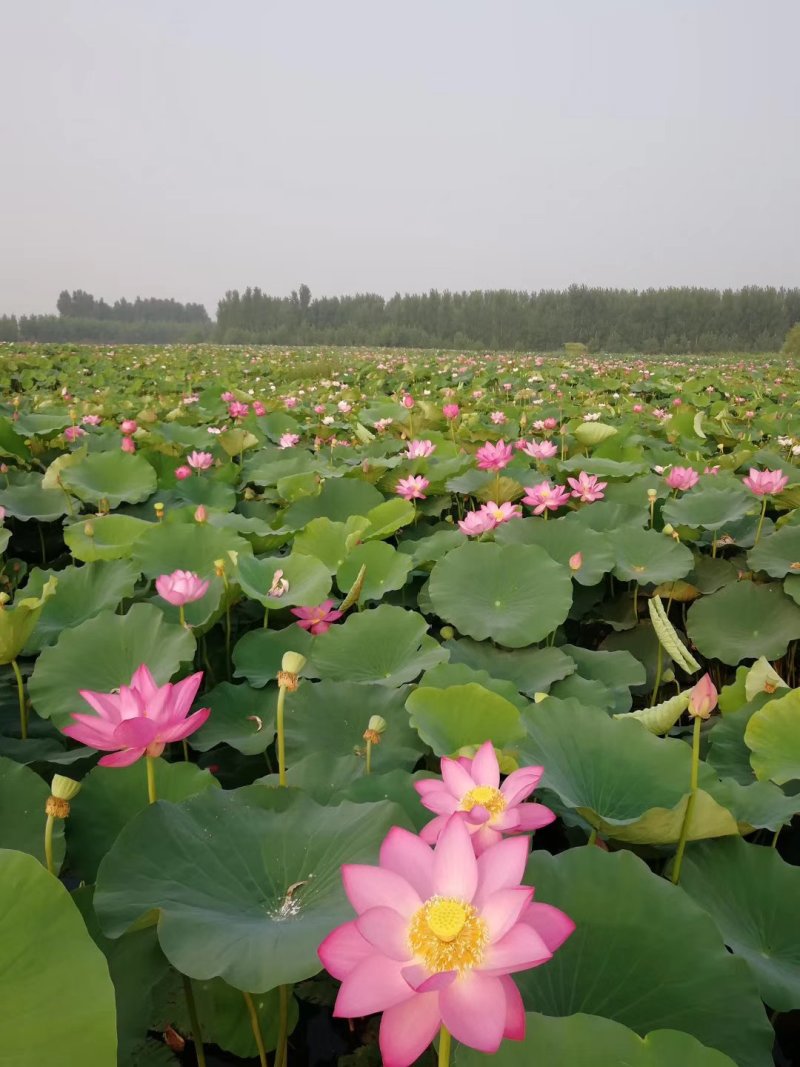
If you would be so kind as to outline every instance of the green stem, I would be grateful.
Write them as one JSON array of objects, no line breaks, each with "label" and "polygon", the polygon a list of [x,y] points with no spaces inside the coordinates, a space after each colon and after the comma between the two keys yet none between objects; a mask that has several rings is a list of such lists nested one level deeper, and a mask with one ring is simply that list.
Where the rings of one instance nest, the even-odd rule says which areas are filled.
[{"label": "green stem", "polygon": [[43,528],[41,523],[37,523],[40,545],[42,564],[43,568],[47,566],[46,550],[43,532]]},{"label": "green stem", "polygon": [[366,755],[365,774],[368,775],[371,773],[371,766],[372,744],[371,740],[367,740],[366,745]]},{"label": "green stem", "polygon": [[279,1025],[276,1050],[276,1060],[275,1067],[287,1067],[288,1055],[287,1043],[288,1037],[288,1017],[290,993],[290,986],[282,984],[279,988]]},{"label": "green stem", "polygon": [[638,624],[638,591],[639,589],[638,582],[634,583],[633,603],[633,607],[635,619]]},{"label": "green stem", "polygon": [[777,846],[780,833],[783,828],[781,824],[777,829],[774,834],[772,839],[771,846],[773,849],[777,849]]},{"label": "green stem", "polygon": [[591,832],[587,841],[587,846],[594,846],[597,840],[598,834],[597,828],[592,828]]},{"label": "green stem", "polygon": [[46,822],[44,840],[44,848],[47,868],[50,874],[55,875],[55,869],[53,857],[53,844],[52,839],[55,820],[54,815],[48,814]]},{"label": "green stem", "polygon": [[146,755],[147,784],[148,794],[148,802],[152,804],[157,800],[156,782],[155,773],[155,758]]},{"label": "green stem", "polygon": [[765,516],[767,504],[767,496],[763,496],[761,512],[754,542],[754,547],[758,544],[760,537]]},{"label": "green stem", "polygon": [[277,714],[276,718],[277,738],[279,773],[279,782],[280,786],[287,786],[286,771],[285,748],[284,712],[286,688],[280,685],[277,706]]},{"label": "green stem", "polygon": [[195,1051],[198,1067],[206,1067],[206,1060],[199,1020],[190,978],[185,973],[182,977],[184,991],[187,1004]]},{"label": "green stem", "polygon": [[264,611],[263,624],[263,628],[267,630],[269,623],[269,608],[265,607]]},{"label": "green stem", "polygon": [[27,739],[28,733],[28,718],[23,679],[16,659],[11,659],[11,666],[14,672],[16,679],[18,696],[21,739]]},{"label": "green stem", "polygon": [[451,1035],[444,1025],[442,1025],[439,1036],[438,1067],[449,1067],[450,1062],[451,1042]]},{"label": "green stem", "polygon": [[657,661],[655,682],[651,697],[650,706],[655,706],[657,700],[661,679],[663,663],[663,652],[661,644],[659,640],[657,655]]},{"label": "green stem", "polygon": [[185,607],[182,603],[179,607],[179,622],[182,627],[186,627],[185,611]]},{"label": "green stem", "polygon": [[672,883],[676,885],[679,883],[682,864],[698,787],[700,744],[700,733],[702,722],[701,716],[695,716],[693,726],[691,775],[690,784],[690,794],[684,818],[672,873]]},{"label": "green stem", "polygon": [[257,1046],[259,1059],[261,1067],[268,1067],[267,1057],[264,1042],[257,1010],[251,994],[245,991],[242,992],[246,1005],[254,1038]]}]

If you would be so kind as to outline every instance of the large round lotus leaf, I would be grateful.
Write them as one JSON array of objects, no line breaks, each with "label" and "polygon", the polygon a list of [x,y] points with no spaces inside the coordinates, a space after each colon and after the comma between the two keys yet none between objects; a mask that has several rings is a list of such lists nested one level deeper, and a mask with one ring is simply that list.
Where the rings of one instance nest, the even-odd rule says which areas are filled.
[{"label": "large round lotus leaf", "polygon": [[177,502],[196,506],[201,504],[210,509],[214,509],[224,512],[231,512],[236,505],[236,493],[233,487],[223,482],[217,481],[204,477],[194,477],[177,482],[174,491]]},{"label": "large round lotus leaf", "polygon": [[574,429],[573,434],[577,441],[584,446],[597,446],[611,437],[617,434],[616,428],[600,422],[583,422]]},{"label": "large round lotus leaf", "polygon": [[632,703],[631,688],[643,686],[646,682],[646,671],[644,665],[627,650],[608,651],[604,650],[594,651],[570,644],[562,646],[562,650],[576,663],[581,676],[594,682],[599,682],[609,687],[612,695],[611,709],[616,712],[624,712],[630,710]]},{"label": "large round lotus leaf", "polygon": [[343,681],[324,681],[315,683],[303,681],[295,693],[288,693],[285,699],[285,719],[287,764],[291,765],[310,752],[322,752],[331,757],[364,752],[363,734],[372,715],[379,715],[387,721],[387,728],[379,743],[372,748],[372,766],[378,772],[400,767],[411,770],[425,750],[411,726],[405,708],[406,692],[375,684],[367,685]]},{"label": "large round lotus leaf", "polygon": [[[646,621],[623,631],[610,633],[602,642],[600,648],[605,651],[626,651],[644,667],[646,674],[645,685],[633,687],[635,692],[644,692],[651,689],[654,684],[659,664],[659,640],[650,622]],[[661,652],[661,666],[662,670],[670,666],[672,660],[662,647]],[[629,604],[631,598],[626,597]]]},{"label": "large round lotus leaf", "polygon": [[436,562],[452,549],[460,546],[463,542],[463,535],[460,530],[446,529],[439,529],[428,536],[403,540],[398,546],[398,551],[410,556],[414,567],[418,567],[423,564]]},{"label": "large round lotus leaf", "polygon": [[511,681],[491,677],[487,671],[474,669],[465,663],[446,662],[438,665],[425,673],[419,682],[419,686],[443,689],[453,686],[475,683],[496,693],[521,709],[527,706],[528,701],[517,689],[515,684]]},{"label": "large round lotus leaf", "polygon": [[123,502],[134,503],[144,500],[157,489],[156,474],[152,466],[140,455],[125,453],[121,451],[88,454],[79,464],[71,465],[62,472],[61,481],[67,489],[82,500],[95,504],[106,501],[112,509]]},{"label": "large round lotus leaf", "polygon": [[0,556],[6,551],[11,535],[11,531],[7,529],[0,527]]},{"label": "large round lotus leaf", "polygon": [[[366,774],[363,748],[358,756],[355,752],[333,757],[323,752],[314,751],[302,756],[297,762],[292,761],[287,764],[287,785],[300,790],[318,803],[326,805],[338,803],[343,797],[344,791]],[[256,783],[276,789],[280,784],[279,775],[276,771],[256,779]],[[375,795],[370,800],[385,799],[385,797]],[[380,780],[385,775],[369,775]],[[418,804],[420,798],[415,794]],[[400,773],[407,774],[407,770]]]},{"label": "large round lotus leaf", "polygon": [[800,637],[800,609],[785,596],[778,584],[759,585],[749,581],[743,581],[726,587],[694,603],[687,613],[687,633],[694,645],[704,657],[718,659],[727,664],[736,665],[742,661],[765,656],[772,661],[785,653],[791,641]]},{"label": "large round lotus leaf", "polygon": [[170,574],[178,569],[192,571],[207,579],[215,574],[214,561],[222,558],[228,564],[228,553],[232,551],[248,556],[251,550],[248,543],[231,530],[215,527],[207,523],[153,523],[134,546],[133,555],[134,560],[146,577],[154,579],[163,574]]},{"label": "large round lotus leaf", "polygon": [[[13,849],[33,855],[41,863],[45,864],[44,840],[45,816],[45,805],[51,791],[41,777],[29,768],[4,757],[0,757],[0,849]],[[56,870],[60,869],[64,854],[64,820],[55,820],[53,835],[53,856]]]},{"label": "large round lotus leaf", "polygon": [[363,540],[382,539],[390,536],[403,526],[408,525],[414,521],[415,512],[414,505],[409,501],[396,497],[371,508],[366,514],[369,524],[362,534]]},{"label": "large round lotus leaf", "polygon": [[[305,630],[294,623],[280,630],[257,629],[245,634],[237,643],[233,651],[233,660],[236,678],[244,677],[253,687],[260,688],[276,680],[284,653],[291,650],[309,658],[316,639]],[[305,677],[314,676],[312,666],[308,662],[300,674]]]},{"label": "large round lotus leaf", "polygon": [[[95,767],[83,778],[81,790],[71,803],[71,811],[67,829],[71,870],[85,882],[94,882],[99,864],[127,823],[149,804],[145,760],[140,760],[128,767],[121,768]],[[177,802],[218,785],[216,779],[208,772],[189,762],[168,763],[164,758],[155,760],[156,792],[159,799]]]},{"label": "large round lotus leaf", "polygon": [[376,540],[357,545],[338,569],[336,577],[338,587],[343,594],[347,593],[353,585],[363,565],[366,569],[358,602],[363,603],[368,600],[381,600],[388,591],[400,589],[406,583],[412,565],[409,556],[401,554],[389,544]]},{"label": "large round lotus leaf", "polygon": [[767,781],[752,781],[741,783],[730,776],[719,782],[710,782],[707,776],[707,767],[701,767],[701,773],[706,780],[706,784],[716,801],[729,810],[737,821],[740,833],[745,834],[751,833],[755,829],[769,829],[774,833],[779,827],[790,823],[797,810],[796,798],[787,795],[774,783]]},{"label": "large round lotus leaf", "polygon": [[744,735],[745,743],[751,751],[750,762],[758,779],[769,779],[780,785],[800,778],[800,690],[793,690],[785,696],[770,700],[750,716]]},{"label": "large round lotus leaf", "polygon": [[307,525],[312,519],[323,516],[337,522],[345,522],[353,515],[366,515],[372,509],[384,501],[383,495],[369,483],[348,477],[327,480],[318,496],[304,498],[291,505],[285,512],[284,520],[287,526],[298,529]]},{"label": "large round lotus leaf", "polygon": [[718,530],[727,524],[741,519],[754,505],[754,497],[743,488],[735,486],[718,488],[710,486],[688,492],[677,498],[672,498],[664,503],[662,513],[664,522],[677,526],[700,527],[711,530]]},{"label": "large round lotus leaf", "polygon": [[748,564],[754,571],[763,571],[776,579],[800,572],[800,526],[791,526],[787,525],[768,537],[761,540],[748,554]]},{"label": "large round lotus leaf", "polygon": [[[614,537],[621,526],[631,526],[641,528],[647,523],[649,515],[646,496],[639,507],[606,500],[593,503],[590,507],[584,507],[568,513],[564,517],[564,522],[603,533],[611,533]],[[578,464],[575,470],[586,469],[584,465]]]},{"label": "large round lotus leaf", "polygon": [[784,592],[800,607],[800,575],[790,574],[784,579],[783,586]]},{"label": "large round lotus leaf", "polygon": [[680,889],[649,870],[645,863],[628,851],[613,853],[587,847],[568,850],[555,857],[537,850],[529,862],[525,883],[536,885],[536,900],[562,909],[576,924],[576,930],[547,964],[516,976],[526,1003],[547,1015],[561,1016],[585,1013],[615,1020],[644,1036],[656,1028],[669,1028],[691,1034],[704,1044],[730,1055],[740,1067],[770,1067],[773,1035],[748,966],[728,953],[711,918]]},{"label": "large round lotus leaf", "polygon": [[584,1014],[578,1014],[561,1018],[528,1012],[526,1019],[526,1033],[523,1042],[505,1041],[497,1053],[490,1056],[461,1045],[455,1047],[453,1059],[454,1067],[478,1067],[491,1063],[496,1067],[528,1067],[538,1064],[555,1067],[560,1064],[584,1067],[735,1067],[734,1061],[719,1051],[703,1045],[690,1035],[674,1030],[655,1030],[642,1039],[635,1032],[612,1020]]},{"label": "large round lotus leaf", "polygon": [[352,516],[345,522],[334,522],[324,517],[314,519],[296,535],[293,546],[293,553],[315,557],[327,567],[330,573],[335,573],[345,560],[349,551],[358,543],[364,530],[369,524],[369,520],[361,516]]},{"label": "large round lotus leaf", "polygon": [[[240,586],[245,594],[268,608],[275,609],[292,606],[316,606],[328,597],[331,587],[331,578],[327,567],[313,556],[294,553],[288,556],[259,559],[249,556],[239,556],[237,570]],[[288,589],[279,598],[268,594],[278,571],[282,572],[281,578],[288,582]]]},{"label": "large round lotus leaf", "polygon": [[553,683],[566,677],[576,670],[576,663],[559,648],[553,647],[508,650],[498,648],[489,642],[478,642],[465,638],[447,641],[444,646],[450,653],[450,662],[467,664],[474,669],[487,671],[493,678],[510,680],[520,692],[532,697],[538,692],[547,692]]},{"label": "large round lotus leaf", "polygon": [[132,596],[139,571],[130,561],[114,560],[97,562],[80,567],[70,566],[57,572],[34,569],[25,588],[25,595],[40,595],[43,585],[51,575],[56,574],[58,581],[55,594],[45,602],[34,631],[26,644],[25,653],[31,654],[56,641],[62,631],[76,626],[104,610],[114,610],[123,598]]},{"label": "large round lotus leaf", "polygon": [[448,553],[432,569],[429,588],[430,597],[436,613],[464,633],[478,640],[489,638],[511,648],[524,647],[544,639],[566,619],[572,602],[572,585],[569,570],[556,563],[543,549],[533,545],[505,545],[470,542]]},{"label": "large round lotus leaf", "polygon": [[681,875],[681,886],[711,917],[728,947],[750,965],[765,1003],[774,1010],[786,1012],[800,1008],[800,927],[797,921],[797,901],[800,894],[800,869],[786,863],[774,849],[747,843],[739,838],[704,843],[692,847],[687,851]]},{"label": "large round lotus leaf", "polygon": [[447,653],[427,632],[428,627],[424,618],[417,613],[389,605],[381,605],[375,609],[350,615],[344,622],[335,624],[324,634],[316,637],[313,655],[314,666],[322,678],[363,683],[372,682],[388,686],[395,686],[411,681],[424,671],[448,658]]},{"label": "large round lotus leaf", "polygon": [[228,744],[245,755],[254,755],[262,752],[271,745],[274,739],[274,716],[277,689],[257,690],[247,685],[235,685],[223,681],[209,692],[202,695],[196,702],[198,707],[205,706],[211,708],[211,715],[203,726],[188,739],[190,746],[198,751],[205,752],[222,743]]},{"label": "large round lotus leaf", "polygon": [[9,485],[0,488],[0,507],[4,508],[7,514],[21,521],[37,520],[41,522],[53,521],[67,514],[69,507],[67,494],[60,489],[49,489],[42,487],[42,475],[31,473],[9,477]]},{"label": "large round lotus leaf", "polygon": [[295,474],[319,470],[320,461],[304,450],[292,450],[291,455],[277,448],[265,448],[251,454],[246,459],[242,474],[243,480],[261,486],[274,486],[283,478]]},{"label": "large round lotus leaf", "polygon": [[21,413],[14,426],[18,433],[28,437],[50,437],[60,432],[70,425],[71,420],[68,412],[49,412],[45,413]]},{"label": "large round lotus leaf", "polygon": [[544,522],[540,519],[535,518],[505,523],[498,527],[495,536],[496,543],[505,544],[531,544],[541,546],[559,565],[568,566],[570,559],[579,552],[582,558],[581,568],[570,572],[578,583],[589,586],[597,584],[614,566],[615,558],[608,536],[560,519]]},{"label": "large round lotus leaf", "polygon": [[136,543],[154,524],[141,519],[126,515],[109,514],[104,516],[94,516],[68,526],[64,529],[64,539],[74,558],[81,561],[89,563],[101,560],[110,560],[130,557]]},{"label": "large round lotus leaf", "polygon": [[692,568],[694,561],[691,551],[685,546],[659,532],[631,527],[622,527],[613,535],[612,542],[616,556],[615,577],[625,581],[635,581],[640,585],[676,580],[685,577]]},{"label": "large round lotus leaf", "polygon": [[479,745],[489,739],[499,749],[524,737],[524,729],[519,708],[501,696],[475,683],[440,689],[421,685],[411,693],[406,703],[412,725],[438,756],[451,756],[463,747]]},{"label": "large round lotus leaf", "polygon": [[62,1064],[115,1065],[117,1045],[114,990],[103,954],[95,945],[66,889],[36,859],[18,851],[0,850],[0,939],[6,964],[0,972],[0,999],[3,1021],[0,1060],[6,1067],[52,1063],[54,1054]]},{"label": "large round lotus leaf", "polygon": [[160,803],[150,805],[124,829],[100,866],[94,906],[106,935],[118,938],[142,915],[157,909],[159,941],[169,961],[182,973],[203,980],[219,976],[238,989],[256,993],[309,978],[320,970],[317,947],[332,929],[353,916],[341,884],[341,863],[375,863],[380,845],[390,826],[405,822],[402,812],[392,803],[361,804],[343,803],[335,807],[322,807],[298,791],[257,786],[235,791],[212,790],[177,805]]},{"label": "large round lotus leaf", "polygon": [[106,611],[74,628],[63,631],[56,644],[44,649],[37,660],[28,685],[29,696],[36,711],[45,718],[53,718],[57,725],[65,725],[72,712],[88,710],[79,695],[81,689],[108,692],[130,681],[136,669],[144,663],[148,666],[159,684],[164,684],[176,674],[181,665],[193,661],[196,640],[187,629],[166,622],[161,612],[151,604],[135,604],[125,616]]},{"label": "large round lotus leaf", "polygon": [[[646,470],[646,466],[643,462],[631,461],[619,461],[614,459],[595,456],[588,458],[581,456],[574,456],[560,464],[560,469],[565,472],[574,473],[582,471],[599,476],[601,478],[607,477],[618,478],[630,478],[642,473]],[[590,510],[594,510],[594,504]]]}]

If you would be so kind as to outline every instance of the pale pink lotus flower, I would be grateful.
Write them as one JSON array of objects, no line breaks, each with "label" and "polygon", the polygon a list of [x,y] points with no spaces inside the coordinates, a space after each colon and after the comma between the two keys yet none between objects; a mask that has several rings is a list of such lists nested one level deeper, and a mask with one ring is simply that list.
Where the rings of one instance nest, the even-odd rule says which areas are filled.
[{"label": "pale pink lotus flower", "polygon": [[64,429],[64,438],[69,443],[73,443],[81,437],[86,435],[86,431],[79,426],[70,426]]},{"label": "pale pink lotus flower", "polygon": [[543,422],[543,426],[544,430],[549,431],[555,430],[558,426],[558,422],[555,417],[551,417],[544,418]]},{"label": "pale pink lotus flower", "polygon": [[337,407],[340,412],[344,414],[348,414],[352,409],[352,405],[348,402],[343,400],[338,402]]},{"label": "pale pink lotus flower", "polygon": [[743,484],[755,494],[759,496],[776,495],[780,493],[788,483],[788,477],[779,470],[768,470],[760,471],[755,468],[750,468],[749,475],[743,478]]},{"label": "pale pink lotus flower", "polygon": [[333,609],[333,600],[328,599],[318,606],[312,607],[300,607],[292,608],[290,612],[298,618],[297,625],[315,635],[323,634],[329,630],[331,624],[339,620],[343,613]]},{"label": "pale pink lotus flower", "polygon": [[521,507],[508,502],[498,504],[493,501],[489,501],[481,506],[480,512],[491,517],[495,525],[499,525],[513,519],[522,517]]},{"label": "pale pink lotus flower", "polygon": [[513,448],[502,440],[494,444],[487,442],[476,451],[477,468],[483,470],[498,471],[506,467],[511,461],[513,457]]},{"label": "pale pink lotus flower", "polygon": [[520,993],[510,975],[545,963],[574,930],[574,922],[556,907],[532,902],[533,888],[522,886],[529,842],[521,837],[501,841],[476,858],[463,817],[453,816],[433,849],[407,830],[394,826],[381,845],[379,866],[347,864],[342,868],[343,887],[358,917],[333,930],[318,948],[320,959],[331,975],[342,982],[332,1014],[342,1018],[356,1018],[382,1011],[379,1039],[383,1067],[409,1067],[423,1052],[443,1025],[462,1044],[490,1054],[496,1051],[504,1038],[521,1041],[525,1032],[525,1011]]},{"label": "pale pink lotus flower", "polygon": [[325,409],[326,411],[325,405],[321,404],[316,404],[313,409],[316,414],[321,415],[325,414]]},{"label": "pale pink lotus flower", "polygon": [[124,436],[121,442],[121,450],[125,453],[132,454],[136,452],[136,444],[132,437]]},{"label": "pale pink lotus flower", "polygon": [[698,473],[690,467],[672,466],[668,472],[665,478],[667,484],[671,489],[687,491],[697,484],[699,477]]},{"label": "pale pink lotus flower", "polygon": [[632,412],[638,414],[642,413],[644,409],[642,403],[637,403],[632,406]]},{"label": "pale pink lotus flower", "polygon": [[202,524],[208,520],[208,511],[204,505],[199,504],[194,513],[194,517],[195,521]]},{"label": "pale pink lotus flower", "polygon": [[253,412],[256,416],[261,417],[266,414],[266,408],[264,404],[260,401],[254,401],[252,405]]},{"label": "pale pink lotus flower", "polygon": [[664,409],[660,408],[654,408],[652,411],[652,415],[657,419],[661,421],[665,421],[670,417],[668,413]]},{"label": "pale pink lotus flower", "polygon": [[236,400],[235,394],[231,391],[226,391],[221,394],[221,400],[227,404]]},{"label": "pale pink lotus flower", "polygon": [[81,420],[82,424],[86,425],[95,426],[99,426],[102,422],[101,416],[94,414],[88,414],[83,416]]},{"label": "pale pink lotus flower", "polygon": [[122,421],[120,428],[121,432],[125,435],[132,435],[138,430],[138,423],[134,420],[127,419]]},{"label": "pale pink lotus flower", "polygon": [[213,465],[214,459],[213,454],[208,452],[193,450],[187,457],[187,464],[193,469],[199,471],[208,469]]},{"label": "pale pink lotus flower", "polygon": [[408,501],[419,499],[426,499],[425,492],[429,485],[429,480],[423,476],[419,475],[399,479],[397,483],[395,491],[397,495]]},{"label": "pale pink lotus flower", "polygon": [[675,397],[672,401],[672,406],[677,407],[681,406],[682,404],[682,399],[679,397]]},{"label": "pale pink lotus flower", "polygon": [[429,440],[414,440],[409,443],[405,453],[406,457],[410,459],[430,457],[436,451],[436,446]]},{"label": "pale pink lotus flower", "polygon": [[393,418],[382,418],[384,419],[379,419],[375,422],[374,426],[377,432],[382,433],[391,426],[393,422]]},{"label": "pale pink lotus flower", "polygon": [[540,781],[544,768],[537,766],[520,768],[508,776],[501,786],[499,765],[492,742],[487,740],[478,750],[474,758],[462,757],[456,759],[442,758],[441,763],[441,779],[427,779],[413,783],[423,805],[438,816],[421,829],[421,838],[429,844],[435,843],[452,814],[463,811],[477,856],[502,839],[503,834],[531,832],[554,821],[556,816],[548,807],[537,803],[525,803]]},{"label": "pale pink lotus flower", "polygon": [[6,511],[5,507],[0,505],[0,523],[1,525],[4,521],[6,515]]},{"label": "pale pink lotus flower", "polygon": [[572,488],[571,496],[585,503],[595,502],[604,498],[603,490],[607,487],[607,483],[599,481],[597,475],[590,475],[582,471],[577,478],[568,477],[567,481]]},{"label": "pale pink lotus flower", "polygon": [[203,580],[194,572],[182,570],[177,570],[169,574],[165,574],[158,577],[155,583],[158,594],[166,601],[174,606],[181,606],[201,599],[206,593],[209,587],[209,581]]},{"label": "pale pink lotus flower", "polygon": [[298,434],[286,432],[281,435],[279,441],[279,449],[286,449],[294,447],[299,443],[300,437]]},{"label": "pale pink lotus flower", "polygon": [[247,416],[249,410],[249,406],[248,404],[236,401],[232,401],[228,406],[228,412],[230,417],[235,419]]},{"label": "pale pink lotus flower", "polygon": [[284,406],[288,409],[293,409],[297,407],[299,403],[299,399],[294,396],[289,396],[284,399]]},{"label": "pale pink lotus flower", "polygon": [[690,717],[708,719],[718,702],[718,692],[707,672],[696,684],[689,693],[689,701],[688,710]]},{"label": "pale pink lotus flower", "polygon": [[703,473],[705,475],[717,476],[720,470],[720,465],[715,465],[711,466],[705,466]]},{"label": "pale pink lotus flower", "polygon": [[210,708],[203,708],[187,716],[202,680],[202,672],[196,673],[175,684],[157,685],[147,666],[143,664],[135,672],[129,686],[121,686],[119,692],[105,693],[81,690],[80,694],[97,714],[73,713],[71,724],[61,729],[65,735],[94,749],[110,753],[99,760],[100,765],[114,767],[128,766],[143,756],[159,757],[167,743],[184,740],[202,726],[210,715]]},{"label": "pale pink lotus flower", "polygon": [[571,496],[565,487],[558,485],[551,485],[550,481],[546,480],[533,487],[525,487],[526,494],[523,498],[523,503],[533,508],[534,514],[540,515],[547,511],[553,511],[567,504]]},{"label": "pale pink lotus flower", "polygon": [[493,424],[498,425],[504,424],[507,420],[505,413],[501,411],[495,411],[490,414],[490,418]]},{"label": "pale pink lotus flower", "polygon": [[571,571],[576,572],[580,570],[583,564],[583,557],[581,552],[576,552],[568,559],[568,564]]},{"label": "pale pink lotus flower", "polygon": [[192,476],[192,472],[191,468],[185,465],[182,465],[175,469],[175,475],[176,479],[180,480],[184,480]]},{"label": "pale pink lotus flower", "polygon": [[284,571],[277,568],[273,575],[272,582],[268,591],[268,595],[279,599],[284,596],[289,589],[289,582],[284,576]]},{"label": "pale pink lotus flower", "polygon": [[530,457],[538,461],[546,460],[554,457],[558,452],[557,446],[552,442],[548,440],[537,442],[530,442],[523,440],[519,440],[515,445],[518,449]]},{"label": "pale pink lotus flower", "polygon": [[462,532],[469,536],[479,536],[495,528],[497,524],[491,514],[482,509],[467,512],[462,520],[458,520],[458,525]]},{"label": "pale pink lotus flower", "polygon": [[415,405],[415,401],[412,395],[405,393],[401,398],[401,403],[406,409],[411,410]]},{"label": "pale pink lotus flower", "polygon": [[442,409],[443,416],[447,419],[450,420],[456,419],[460,413],[460,409],[458,404],[453,403],[444,405]]}]

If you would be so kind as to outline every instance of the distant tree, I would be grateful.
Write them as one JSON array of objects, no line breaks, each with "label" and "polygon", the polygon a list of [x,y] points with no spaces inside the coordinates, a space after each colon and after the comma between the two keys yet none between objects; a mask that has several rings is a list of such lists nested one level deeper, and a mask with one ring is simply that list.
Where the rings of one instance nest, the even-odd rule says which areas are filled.
[{"label": "distant tree", "polygon": [[0,341],[17,341],[19,338],[19,329],[17,319],[13,316],[3,315],[0,319]]},{"label": "distant tree", "polygon": [[790,358],[800,359],[800,320],[790,329],[786,336],[782,349],[782,354]]},{"label": "distant tree", "polygon": [[311,292],[309,288],[306,284],[301,284],[298,292],[300,308],[304,316],[307,313],[311,299]]}]

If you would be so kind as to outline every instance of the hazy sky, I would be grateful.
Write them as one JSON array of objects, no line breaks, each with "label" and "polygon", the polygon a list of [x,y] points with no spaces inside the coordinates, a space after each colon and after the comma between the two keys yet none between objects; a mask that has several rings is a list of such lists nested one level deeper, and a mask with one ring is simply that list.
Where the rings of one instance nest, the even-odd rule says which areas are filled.
[{"label": "hazy sky", "polygon": [[314,294],[506,287],[533,289],[581,282],[611,286],[800,284],[800,0],[311,0],[0,0],[0,312],[52,311],[61,288],[83,288],[109,299],[140,294],[204,301],[212,315],[224,290],[254,285],[281,295],[305,281]]}]

